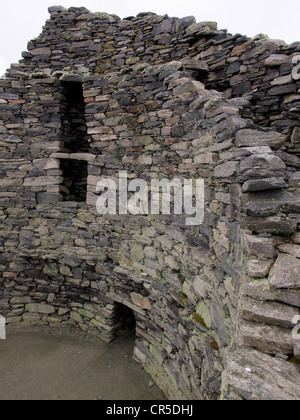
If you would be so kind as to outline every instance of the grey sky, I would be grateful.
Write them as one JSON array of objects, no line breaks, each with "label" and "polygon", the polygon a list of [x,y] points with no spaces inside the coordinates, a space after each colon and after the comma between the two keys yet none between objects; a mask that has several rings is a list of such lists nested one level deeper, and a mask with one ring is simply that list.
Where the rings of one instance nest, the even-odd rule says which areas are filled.
[{"label": "grey sky", "polygon": [[105,12],[116,14],[122,18],[129,16],[136,15],[141,12],[150,11],[160,14],[167,14],[173,17],[183,17],[192,15],[196,17],[197,21],[213,20],[218,22],[220,30],[226,28],[232,33],[241,33],[249,36],[253,36],[259,33],[264,33],[275,39],[282,39],[289,43],[300,40],[299,26],[300,14],[300,0],[251,0],[247,2],[239,0],[128,0],[110,0],[104,3],[97,0],[62,0],[55,3],[55,0],[9,0],[1,3],[0,30],[0,76],[12,62],[17,62],[21,57],[21,52],[25,50],[29,40],[38,36],[44,23],[49,16],[47,10],[50,5],[59,4],[65,7],[78,6],[84,6],[94,12]]}]

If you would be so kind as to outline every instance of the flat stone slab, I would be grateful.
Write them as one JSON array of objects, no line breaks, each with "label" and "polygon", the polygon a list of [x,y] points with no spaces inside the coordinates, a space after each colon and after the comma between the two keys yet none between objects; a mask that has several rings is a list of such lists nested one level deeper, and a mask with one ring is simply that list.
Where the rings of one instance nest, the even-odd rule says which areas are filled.
[{"label": "flat stone slab", "polygon": [[279,149],[284,144],[286,140],[286,136],[282,134],[274,132],[266,132],[257,130],[249,129],[244,129],[239,131],[236,135],[236,146],[239,147],[267,146],[269,146],[273,149]]},{"label": "flat stone slab", "polygon": [[295,364],[290,363],[281,359],[272,357],[253,350],[245,349],[241,349],[230,355],[227,370],[223,373],[223,378],[226,384],[222,397],[226,400],[277,400],[300,400],[300,367]]},{"label": "flat stone slab", "polygon": [[270,273],[270,284],[277,288],[300,288],[300,259],[297,258],[289,254],[285,254],[281,253],[278,257],[276,262],[273,268]]},{"label": "flat stone slab", "polygon": [[243,344],[248,347],[259,350],[264,353],[271,354],[271,355],[278,354],[282,354],[289,355],[293,353],[292,329],[290,330],[276,326],[267,325],[256,322],[249,322],[244,320],[240,323],[241,335]]},{"label": "flat stone slab", "polygon": [[271,267],[272,263],[272,260],[263,261],[255,260],[249,260],[246,265],[247,269],[247,273],[250,277],[259,278],[263,278],[267,276]]},{"label": "flat stone slab", "polygon": [[285,328],[292,330],[293,326],[294,326],[293,321],[294,317],[298,315],[299,313],[298,309],[280,303],[274,302],[264,302],[262,303],[254,301],[248,300],[244,302],[243,307],[242,313],[245,320],[251,321],[273,325]]},{"label": "flat stone slab", "polygon": [[272,241],[267,238],[260,238],[260,237],[243,233],[242,236],[242,243],[246,252],[250,255],[255,255],[261,257],[273,259],[275,256],[275,248],[272,242]]}]

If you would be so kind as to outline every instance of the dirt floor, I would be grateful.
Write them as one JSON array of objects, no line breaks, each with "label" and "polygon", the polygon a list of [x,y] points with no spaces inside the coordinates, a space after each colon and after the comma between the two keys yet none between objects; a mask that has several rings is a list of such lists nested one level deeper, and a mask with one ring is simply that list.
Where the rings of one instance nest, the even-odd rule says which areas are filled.
[{"label": "dirt floor", "polygon": [[164,400],[164,396],[158,388],[154,386],[150,378],[139,365],[132,358],[134,343],[134,336],[120,338],[112,344],[107,344],[101,341],[68,332],[58,333],[39,331],[18,330],[12,332],[8,332],[6,340],[0,340],[0,400],[94,400],[98,399],[109,400]]}]

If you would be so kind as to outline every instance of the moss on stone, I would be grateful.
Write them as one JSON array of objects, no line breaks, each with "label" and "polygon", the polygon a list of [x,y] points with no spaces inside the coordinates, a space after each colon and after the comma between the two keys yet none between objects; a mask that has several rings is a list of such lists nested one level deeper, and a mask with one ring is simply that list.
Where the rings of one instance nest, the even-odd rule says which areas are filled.
[{"label": "moss on stone", "polygon": [[180,291],[179,292],[179,297],[182,304],[185,304],[189,303],[189,299],[186,293],[185,294],[182,290]]},{"label": "moss on stone", "polygon": [[199,302],[196,308],[196,312],[198,316],[204,320],[204,323],[206,327],[210,329],[212,325],[212,321],[209,307],[202,301],[200,302]]},{"label": "moss on stone", "polygon": [[299,359],[295,357],[291,357],[288,361],[290,363],[300,366],[300,361]]},{"label": "moss on stone", "polygon": [[139,244],[137,244],[132,248],[131,253],[131,258],[133,262],[137,262],[138,263],[144,259],[145,255],[143,247]]},{"label": "moss on stone", "polygon": [[192,316],[192,317],[194,320],[196,322],[207,328],[207,324],[206,326],[204,319],[201,316],[196,313],[195,312]]},{"label": "moss on stone", "polygon": [[217,342],[216,342],[214,338],[212,338],[211,349],[217,351],[219,351],[219,346]]}]

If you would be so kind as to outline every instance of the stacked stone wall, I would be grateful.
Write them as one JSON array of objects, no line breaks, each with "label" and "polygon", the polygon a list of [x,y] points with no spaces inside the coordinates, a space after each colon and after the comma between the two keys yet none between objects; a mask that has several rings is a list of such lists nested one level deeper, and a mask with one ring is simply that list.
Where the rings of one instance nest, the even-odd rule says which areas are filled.
[{"label": "stacked stone wall", "polygon": [[[136,321],[136,344],[134,354],[170,399],[223,399],[299,398],[299,368],[295,362],[299,356],[299,343],[292,338],[293,320],[300,308],[299,245],[300,171],[298,114],[299,110],[299,81],[285,77],[292,69],[292,59],[299,45],[288,46],[259,37],[251,40],[219,31],[213,22],[196,24],[194,18],[176,19],[147,14],[124,20],[105,14],[92,14],[85,9],[54,7],[41,35],[30,42],[21,62],[12,66],[0,83],[0,291],[0,308],[9,325],[54,325],[78,327],[109,342],[125,328],[123,305],[132,310]],[[100,216],[96,209],[98,181],[105,176],[117,180],[121,171],[127,171],[130,179],[205,179],[205,219],[201,226],[186,226],[185,216],[122,215]],[[67,84],[78,84],[84,97],[84,118],[67,114]],[[77,169],[80,188],[86,187],[86,200],[67,199],[66,162]],[[83,149],[79,137],[71,148],[70,125],[80,127]],[[80,168],[88,169],[86,182]],[[280,90],[272,91],[272,80]],[[271,98],[272,104],[262,103]]]}]

